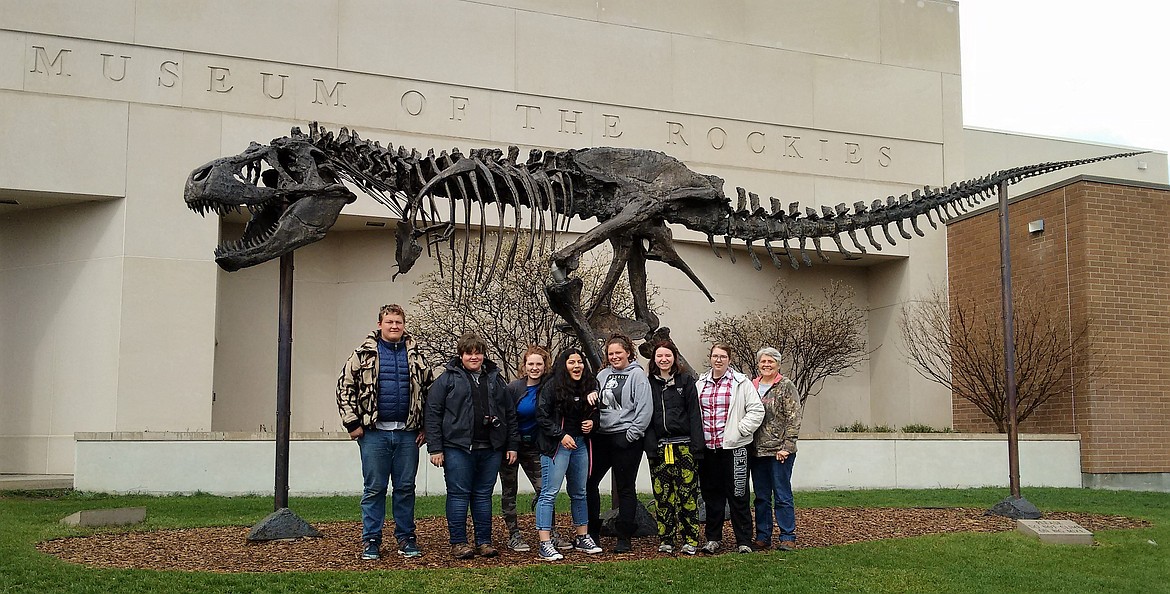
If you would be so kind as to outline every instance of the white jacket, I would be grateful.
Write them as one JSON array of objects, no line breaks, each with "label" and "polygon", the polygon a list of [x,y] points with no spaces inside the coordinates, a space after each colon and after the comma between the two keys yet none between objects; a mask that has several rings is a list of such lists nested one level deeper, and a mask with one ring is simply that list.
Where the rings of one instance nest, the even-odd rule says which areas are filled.
[{"label": "white jacket", "polygon": [[[723,437],[723,449],[733,449],[745,446],[752,442],[755,430],[762,424],[764,416],[764,408],[757,391],[747,376],[729,368],[727,372],[732,378],[732,394]],[[697,393],[702,394],[705,384],[713,382],[711,370],[706,370],[696,382]]]}]

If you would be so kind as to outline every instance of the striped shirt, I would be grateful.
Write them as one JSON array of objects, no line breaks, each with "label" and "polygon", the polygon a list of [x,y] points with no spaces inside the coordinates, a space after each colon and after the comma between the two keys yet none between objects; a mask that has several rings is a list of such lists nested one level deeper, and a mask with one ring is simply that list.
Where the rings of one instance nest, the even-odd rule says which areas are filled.
[{"label": "striped shirt", "polygon": [[717,380],[709,378],[704,383],[699,399],[704,437],[707,448],[715,450],[722,449],[724,432],[728,416],[732,394],[732,375],[729,371]]}]

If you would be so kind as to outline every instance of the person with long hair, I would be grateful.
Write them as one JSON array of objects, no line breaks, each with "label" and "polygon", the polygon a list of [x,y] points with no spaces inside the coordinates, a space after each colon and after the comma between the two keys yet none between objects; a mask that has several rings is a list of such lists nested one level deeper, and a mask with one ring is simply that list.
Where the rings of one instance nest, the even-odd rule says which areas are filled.
[{"label": "person with long hair", "polygon": [[655,512],[660,540],[659,553],[673,553],[676,536],[681,536],[680,552],[693,556],[697,552],[699,530],[697,469],[695,456],[704,446],[702,426],[694,377],[680,355],[676,346],[670,339],[655,343],[649,376],[653,402],[653,411],[644,442],[649,462],[656,505]]},{"label": "person with long hair", "polygon": [[636,361],[632,342],[626,335],[614,334],[607,341],[605,346],[608,365],[598,373],[600,421],[593,439],[593,463],[588,482],[589,533],[597,540],[601,530],[599,484],[608,471],[613,470],[614,496],[618,504],[618,514],[615,524],[617,539],[613,553],[627,553],[632,550],[631,539],[637,527],[636,518],[637,501],[635,484],[643,452],[643,438],[652,415],[652,399],[650,386],[645,372]]},{"label": "person with long hair", "polygon": [[706,542],[701,550],[706,554],[716,554],[721,546],[726,503],[730,507],[732,527],[739,553],[752,553],[752,521],[749,497],[749,448],[755,431],[763,421],[764,411],[758,394],[747,377],[730,366],[731,349],[727,344],[717,343],[711,346],[709,353],[710,369],[702,374],[696,384],[700,408],[705,447],[703,459],[698,463],[701,493],[706,505]]},{"label": "person with long hair", "polygon": [[[548,350],[538,345],[530,345],[523,355],[518,370],[519,377],[507,385],[506,392],[514,406],[520,442],[516,463],[509,464],[505,461],[500,465],[499,474],[501,486],[501,509],[509,535],[507,545],[512,551],[525,552],[530,550],[519,528],[516,507],[519,469],[523,470],[534,490],[533,509],[541,491],[542,472],[541,453],[535,441],[539,430],[537,417],[538,397],[542,384],[551,374],[551,356]],[[559,550],[573,547],[571,543],[560,538],[554,528],[552,540]]]},{"label": "person with long hair", "polygon": [[751,462],[751,472],[755,495],[756,533],[754,546],[760,550],[770,548],[773,527],[773,514],[779,531],[778,549],[786,551],[795,549],[796,527],[791,478],[797,451],[796,443],[800,429],[801,417],[797,390],[793,382],[779,373],[781,354],[775,348],[763,347],[756,354],[760,376],[752,381],[764,407],[764,418],[754,437],[755,454]]},{"label": "person with long hair", "polygon": [[551,378],[545,381],[540,392],[536,414],[539,427],[536,444],[541,453],[541,486],[536,502],[536,523],[539,541],[538,558],[549,561],[563,559],[552,539],[554,504],[562,484],[567,483],[572,519],[575,526],[574,549],[589,554],[602,552],[588,532],[589,518],[586,497],[586,486],[590,467],[589,436],[599,423],[597,384],[585,354],[578,348],[567,348],[560,353],[554,363]]}]

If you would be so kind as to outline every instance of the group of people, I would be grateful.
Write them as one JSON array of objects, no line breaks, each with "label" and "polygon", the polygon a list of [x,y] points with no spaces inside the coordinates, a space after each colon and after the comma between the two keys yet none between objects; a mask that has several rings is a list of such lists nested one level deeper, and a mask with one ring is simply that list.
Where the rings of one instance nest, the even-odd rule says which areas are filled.
[{"label": "group of people", "polygon": [[[730,347],[716,343],[709,348],[709,369],[696,377],[670,340],[654,344],[649,369],[642,369],[630,338],[617,334],[605,341],[606,368],[596,371],[580,348],[566,348],[555,357],[539,346],[529,346],[518,366],[519,378],[507,384],[499,365],[486,358],[487,344],[473,333],[461,336],[438,378],[405,329],[405,311],[393,303],[380,308],[377,327],[347,360],[338,382],[337,401],[343,426],[358,444],[362,468],[362,559],[380,558],[389,488],[398,553],[408,558],[422,555],[415,536],[414,505],[419,449],[425,442],[431,464],[443,470],[446,487],[446,516],[452,557],[463,559],[498,556],[492,537],[492,496],[498,475],[502,486],[502,508],[512,551],[530,551],[517,521],[518,473],[522,468],[533,487],[538,559],[560,561],[565,550],[601,554],[600,483],[611,472],[616,506],[614,553],[629,553],[636,528],[636,481],[643,454],[649,459],[661,553],[719,553],[727,507],[738,553],[771,548],[774,525],[779,530],[778,549],[792,550],[796,539],[791,479],[801,418],[795,384],[779,373],[781,354],[768,346],[756,353],[760,376],[752,380],[730,366]],[[555,529],[554,504],[562,488],[569,495],[573,533],[564,539]],[[702,546],[699,537],[699,495],[708,510]],[[466,532],[469,512],[474,526],[471,540]],[[755,492],[753,525],[749,481]]]}]

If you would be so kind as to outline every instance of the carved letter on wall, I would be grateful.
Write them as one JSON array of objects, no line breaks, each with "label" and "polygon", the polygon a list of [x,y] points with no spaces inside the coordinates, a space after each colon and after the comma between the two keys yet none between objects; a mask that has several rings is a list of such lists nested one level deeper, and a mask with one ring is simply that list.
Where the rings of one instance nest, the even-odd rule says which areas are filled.
[{"label": "carved letter on wall", "polygon": [[455,121],[463,121],[467,106],[469,105],[469,98],[456,96],[451,96],[452,104],[452,116],[448,119]]},{"label": "carved letter on wall", "polygon": [[603,114],[603,137],[616,138],[620,137],[624,132],[617,129],[620,120],[620,116],[608,114]]},{"label": "carved letter on wall", "polygon": [[226,93],[232,90],[235,86],[227,83],[227,79],[230,74],[230,69],[222,67],[209,66],[210,76],[208,91],[211,92]]},{"label": "carved letter on wall", "polygon": [[751,151],[756,154],[760,154],[764,152],[766,145],[766,137],[762,132],[754,131],[748,134],[746,138],[747,144]]},{"label": "carved letter on wall", "polygon": [[314,104],[321,104],[328,105],[332,101],[331,105],[344,108],[347,106],[341,101],[341,91],[346,82],[336,82],[331,89],[327,89],[323,79],[313,79],[315,83],[315,95]]},{"label": "carved letter on wall", "polygon": [[531,105],[517,104],[516,109],[518,111],[524,108],[524,122],[522,128],[527,129],[534,129],[530,118],[533,110],[535,110],[538,115],[540,111],[540,107]]},{"label": "carved letter on wall", "polygon": [[[560,112],[560,133],[579,134],[583,134],[579,129],[579,116],[583,113],[579,111],[573,111],[561,109]],[[569,117],[571,113],[573,117]]]},{"label": "carved letter on wall", "polygon": [[64,70],[65,64],[65,56],[73,50],[63,49],[58,51],[52,60],[48,60],[46,49],[41,46],[33,46],[34,52],[34,63],[29,73],[43,73],[47,74],[56,66],[56,75],[72,76]]},{"label": "carved letter on wall", "polygon": [[721,150],[725,144],[727,136],[726,131],[720,127],[711,127],[708,132],[707,137],[710,144],[715,150]]},{"label": "carved letter on wall", "polygon": [[400,99],[400,104],[405,112],[412,116],[417,116],[421,114],[425,108],[426,99],[422,93],[416,90],[409,90],[404,93]]},{"label": "carved letter on wall", "polygon": [[851,164],[856,164],[862,162],[862,156],[860,153],[860,145],[856,143],[848,142],[846,144],[846,163]]},{"label": "carved letter on wall", "polygon": [[275,94],[270,90],[270,82],[274,74],[273,73],[261,72],[262,76],[262,89],[265,95],[271,99],[280,99],[283,95],[285,91],[285,82],[289,75],[275,75],[279,77],[280,81],[279,92]]},{"label": "carved letter on wall", "polygon": [[682,135],[684,128],[682,124],[677,122],[668,122],[668,135],[667,144],[679,144],[679,142],[684,145],[689,146],[689,144]]},{"label": "carved letter on wall", "polygon": [[883,146],[879,148],[879,153],[878,162],[881,167],[888,167],[892,162],[891,147],[887,146]]},{"label": "carved letter on wall", "polygon": [[110,59],[114,57],[112,54],[107,54],[103,53],[103,74],[108,79],[115,82],[120,82],[125,78],[127,69],[127,61],[132,57],[128,56],[120,56],[121,60],[121,74],[116,78],[111,74]]},{"label": "carved letter on wall", "polygon": [[803,159],[803,156],[799,151],[796,145],[796,141],[802,137],[784,135],[785,145],[784,157],[791,157]]},{"label": "carved letter on wall", "polygon": [[829,158],[827,157],[828,139],[820,139],[820,145],[821,149],[820,154],[821,154],[820,159],[822,161],[829,161]]},{"label": "carved letter on wall", "polygon": [[[160,72],[157,81],[157,86],[169,88],[174,87],[179,77],[177,70],[173,69],[179,67],[177,62],[168,60],[161,63],[159,68]],[[163,76],[168,75],[168,80],[164,83]]]}]

